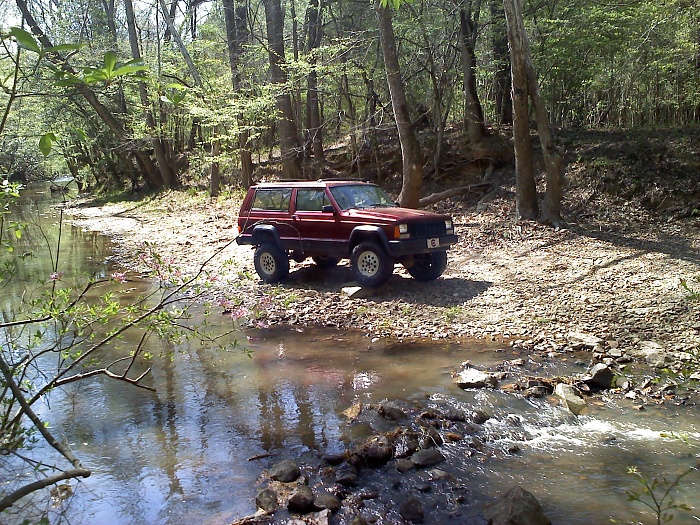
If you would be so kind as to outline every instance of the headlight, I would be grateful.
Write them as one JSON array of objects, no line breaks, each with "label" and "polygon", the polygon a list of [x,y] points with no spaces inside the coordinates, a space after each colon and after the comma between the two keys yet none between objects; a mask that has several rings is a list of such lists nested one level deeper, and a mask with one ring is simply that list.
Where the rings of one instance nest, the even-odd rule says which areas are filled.
[{"label": "headlight", "polygon": [[405,224],[400,224],[396,226],[395,227],[394,234],[394,238],[401,239],[408,239],[410,238],[410,234],[408,232],[408,225],[404,223]]},{"label": "headlight", "polygon": [[453,224],[451,219],[447,219],[446,221],[445,219],[445,224],[446,232],[449,233],[453,233]]}]

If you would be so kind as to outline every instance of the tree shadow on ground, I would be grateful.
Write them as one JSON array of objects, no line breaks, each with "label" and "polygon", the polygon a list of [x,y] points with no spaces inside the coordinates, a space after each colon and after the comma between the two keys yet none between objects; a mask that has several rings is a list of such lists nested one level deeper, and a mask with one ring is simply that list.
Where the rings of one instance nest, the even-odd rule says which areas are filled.
[{"label": "tree shadow on ground", "polygon": [[[398,264],[389,282],[379,289],[363,289],[357,296],[377,302],[401,301],[415,305],[426,305],[438,307],[447,307],[460,306],[486,291],[493,283],[485,281],[476,281],[455,277],[443,277],[435,281],[422,282],[402,274]],[[347,263],[331,268],[321,268],[313,264],[304,263],[303,265],[292,265],[289,276],[283,283],[286,288],[312,290],[321,293],[341,293],[342,288],[358,286]]]}]

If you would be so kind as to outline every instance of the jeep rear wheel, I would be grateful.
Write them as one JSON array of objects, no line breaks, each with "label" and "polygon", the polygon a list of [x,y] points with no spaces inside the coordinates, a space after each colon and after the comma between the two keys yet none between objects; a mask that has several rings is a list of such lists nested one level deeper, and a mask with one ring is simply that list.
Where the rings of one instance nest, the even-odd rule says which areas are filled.
[{"label": "jeep rear wheel", "polygon": [[356,281],[362,286],[375,288],[383,285],[389,280],[393,272],[394,261],[376,244],[372,242],[364,242],[359,244],[353,249],[351,261],[352,270]]},{"label": "jeep rear wheel", "polygon": [[407,268],[408,273],[414,278],[419,281],[429,281],[434,280],[441,276],[447,265],[447,251],[438,251],[425,254],[415,255],[413,265]]},{"label": "jeep rear wheel", "polygon": [[312,258],[314,262],[318,267],[323,268],[330,268],[336,266],[340,260],[338,258],[330,256],[313,256]]},{"label": "jeep rear wheel", "polygon": [[274,244],[270,243],[264,243],[257,248],[254,255],[254,263],[256,271],[262,280],[266,283],[277,283],[283,280],[289,274],[289,261],[284,251],[283,251]]}]

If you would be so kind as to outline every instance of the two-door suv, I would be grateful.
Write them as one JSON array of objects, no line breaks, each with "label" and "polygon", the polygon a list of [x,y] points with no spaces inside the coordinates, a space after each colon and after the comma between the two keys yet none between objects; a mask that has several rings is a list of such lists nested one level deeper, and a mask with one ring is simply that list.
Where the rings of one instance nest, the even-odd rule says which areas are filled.
[{"label": "two-door suv", "polygon": [[258,274],[265,283],[278,283],[288,275],[290,258],[298,262],[310,257],[321,267],[335,266],[340,259],[350,258],[354,278],[363,287],[378,287],[390,280],[395,263],[401,263],[416,280],[427,281],[437,279],[445,270],[447,263],[447,249],[457,242],[452,220],[448,215],[399,207],[378,185],[355,179],[327,179],[315,181],[299,181],[260,183],[249,188],[239,214],[237,244],[255,245],[254,264]]}]

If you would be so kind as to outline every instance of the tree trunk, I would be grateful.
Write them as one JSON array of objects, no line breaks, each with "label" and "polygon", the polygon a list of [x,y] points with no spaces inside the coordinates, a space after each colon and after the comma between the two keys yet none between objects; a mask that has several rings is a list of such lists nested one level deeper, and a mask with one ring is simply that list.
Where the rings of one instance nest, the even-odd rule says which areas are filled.
[{"label": "tree trunk", "polygon": [[402,189],[399,196],[399,201],[402,206],[416,208],[418,205],[422,190],[422,170],[425,162],[411,121],[406,98],[404,84],[401,76],[392,21],[392,15],[389,8],[382,7],[380,1],[376,0],[374,6],[378,21],[380,40],[394,116],[396,121],[402,154],[403,174]]},{"label": "tree trunk", "polygon": [[299,179],[302,173],[298,155],[299,143],[291,98],[286,86],[287,76],[281,65],[285,60],[283,25],[283,14],[281,9],[280,0],[264,0],[271,79],[277,91],[276,97],[276,104],[278,113],[277,120],[277,126],[279,131],[280,145],[283,173],[286,178]]},{"label": "tree trunk", "polygon": [[528,50],[526,67],[530,96],[534,105],[538,128],[538,132],[545,165],[546,181],[546,187],[539,221],[556,227],[561,226],[561,210],[563,167],[563,157],[555,150],[550,124],[549,116],[540,92],[534,67]]},{"label": "tree trunk", "polygon": [[513,118],[513,132],[515,151],[516,183],[516,209],[519,220],[536,220],[539,216],[532,147],[529,127],[528,96],[529,92],[526,62],[527,42],[519,0],[504,0],[504,6],[508,30],[508,36],[511,52]]},{"label": "tree trunk", "polygon": [[[223,0],[229,62],[232,79],[232,85],[235,92],[241,92],[241,80],[239,68],[243,45],[247,42],[248,37],[247,24],[247,5],[234,6],[234,0]],[[245,128],[246,124],[241,114],[237,118],[240,127],[245,129],[238,134],[239,153],[241,161],[241,185],[246,188],[253,184],[253,165],[249,142],[249,132]]]},{"label": "tree trunk", "polygon": [[462,65],[464,81],[465,103],[465,111],[464,124],[469,144],[474,145],[478,144],[487,133],[485,128],[483,110],[478,96],[476,78],[476,62],[475,47],[477,36],[478,15],[481,7],[481,0],[477,0],[473,18],[470,4],[468,11],[460,10],[460,35],[462,55]]},{"label": "tree trunk", "polygon": [[220,151],[220,141],[217,137],[212,144],[212,153],[213,159],[210,172],[210,197],[217,197],[220,193],[221,182],[220,175],[220,168],[218,158]]},{"label": "tree trunk", "polygon": [[508,45],[507,30],[505,22],[503,5],[501,0],[490,0],[491,26],[491,34],[493,58],[496,68],[493,83],[496,119],[500,124],[509,125],[513,123],[513,108],[511,100],[511,90],[510,59],[508,51]]},{"label": "tree trunk", "polygon": [[175,41],[189,71],[193,78],[197,87],[203,88],[203,83],[200,75],[194,64],[194,63],[181,37],[179,32],[175,27],[172,19],[169,15],[169,10],[164,0],[159,0],[159,4],[165,20],[168,30]]},{"label": "tree trunk", "polygon": [[[93,108],[98,116],[102,121],[119,140],[126,141],[128,134],[128,130],[125,125],[114,116],[99,100],[96,94],[86,84],[77,84],[76,90]],[[163,186],[164,181],[147,153],[140,150],[134,150],[132,153],[142,169],[147,185],[152,188],[159,188]],[[38,25],[28,8],[26,0],[16,0],[17,5],[34,34],[45,47],[52,47],[52,43]],[[70,73],[76,75],[76,71],[61,59],[58,65]]]},{"label": "tree trunk", "polygon": [[313,55],[314,50],[319,47],[321,40],[320,11],[319,0],[311,0],[307,9],[307,16],[308,24],[306,52],[311,68],[307,80],[306,119],[307,141],[311,143],[314,159],[314,171],[316,178],[320,177],[324,161],[323,139],[318,92],[318,82],[317,73],[314,67],[316,61]]},{"label": "tree trunk", "polygon": [[[150,107],[150,103],[146,83],[140,80],[138,83],[141,102],[144,109],[146,125],[150,135],[160,174],[166,187],[175,187],[177,184],[177,180],[170,163],[161,136],[157,127]],[[132,0],[124,0],[126,18],[131,51],[134,59],[140,59],[141,55],[138,41]]]}]

